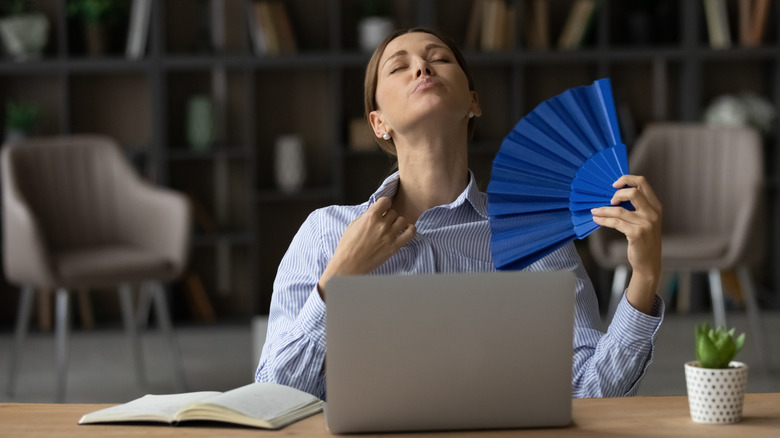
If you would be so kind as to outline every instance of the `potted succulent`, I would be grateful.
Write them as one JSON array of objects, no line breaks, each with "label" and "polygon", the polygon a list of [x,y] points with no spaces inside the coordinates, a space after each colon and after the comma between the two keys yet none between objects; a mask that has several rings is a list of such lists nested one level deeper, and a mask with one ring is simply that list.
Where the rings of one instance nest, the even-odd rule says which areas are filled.
[{"label": "potted succulent", "polygon": [[6,102],[6,116],[5,121],[6,135],[5,142],[11,144],[25,138],[31,131],[40,118],[40,109],[36,103],[25,101],[15,101],[11,100]]},{"label": "potted succulent", "polygon": [[82,25],[87,54],[94,56],[104,55],[112,49],[111,45],[114,28],[119,24],[122,18],[126,18],[129,7],[127,0],[69,0],[67,5],[68,15],[76,20]]},{"label": "potted succulent", "polygon": [[735,337],[735,329],[727,330],[722,327],[712,329],[705,323],[695,328],[696,344],[696,356],[697,360],[685,363],[686,382],[691,416],[694,422],[710,424],[726,424],[738,422],[741,418],[748,371],[748,365],[733,360],[744,344],[745,334]]},{"label": "potted succulent", "polygon": [[0,40],[5,51],[16,60],[21,61],[40,57],[48,40],[49,30],[49,20],[44,14],[35,11],[30,0],[3,0],[0,4]]}]

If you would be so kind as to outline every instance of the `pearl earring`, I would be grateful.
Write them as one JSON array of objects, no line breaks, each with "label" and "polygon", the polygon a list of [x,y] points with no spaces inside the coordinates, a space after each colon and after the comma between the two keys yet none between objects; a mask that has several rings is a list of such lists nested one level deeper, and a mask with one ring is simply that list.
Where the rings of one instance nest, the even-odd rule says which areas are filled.
[{"label": "pearl earring", "polygon": [[389,141],[391,138],[390,134],[388,132],[384,132],[382,136],[383,139],[387,141]]},{"label": "pearl earring", "polygon": [[474,117],[474,113],[471,111],[469,111],[468,114],[468,118],[470,119]]}]

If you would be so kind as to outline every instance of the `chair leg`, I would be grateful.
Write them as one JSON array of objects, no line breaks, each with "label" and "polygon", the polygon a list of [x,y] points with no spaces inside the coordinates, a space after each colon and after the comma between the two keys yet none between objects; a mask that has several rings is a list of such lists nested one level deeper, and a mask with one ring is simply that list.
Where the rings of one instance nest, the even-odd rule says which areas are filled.
[{"label": "chair leg", "polygon": [[742,265],[736,268],[739,283],[742,289],[752,337],[751,343],[757,346],[760,358],[766,371],[771,370],[770,355],[767,349],[768,345],[764,343],[759,310],[756,297],[754,285],[750,271],[747,265]]},{"label": "chair leg", "polygon": [[17,319],[15,331],[15,337],[11,352],[9,356],[9,370],[6,390],[9,397],[13,396],[15,392],[16,380],[16,374],[21,356],[21,352],[29,325],[31,309],[35,291],[32,286],[26,285],[21,288],[21,294],[17,314]]},{"label": "chair leg", "polygon": [[178,344],[173,335],[169,311],[163,287],[160,282],[150,282],[146,283],[152,291],[157,323],[168,345],[167,349],[169,357],[175,387],[178,392],[182,392],[186,391],[186,385],[183,370],[182,360]]},{"label": "chair leg", "polygon": [[136,317],[136,324],[138,329],[142,331],[146,329],[148,324],[151,307],[153,302],[152,298],[153,292],[142,283],[139,293],[139,299],[137,304]]},{"label": "chair leg", "polygon": [[120,304],[123,322],[127,336],[132,356],[135,363],[136,375],[137,381],[140,386],[146,387],[146,379],[144,366],[143,353],[140,342],[134,310],[132,296],[132,285],[123,282],[119,287]]},{"label": "chair leg", "polygon": [[622,298],[626,285],[629,269],[628,265],[619,265],[615,269],[607,316],[606,321],[610,321],[613,317],[619,303]]},{"label": "chair leg", "polygon": [[715,327],[726,327],[726,316],[722,282],[720,270],[714,268],[709,271],[709,279],[711,298],[715,322]]},{"label": "chair leg", "polygon": [[689,271],[680,271],[677,273],[678,277],[678,289],[676,306],[678,313],[683,314],[691,313],[691,307],[692,273]]},{"label": "chair leg", "polygon": [[57,403],[64,403],[67,384],[67,372],[69,356],[70,330],[69,297],[69,292],[63,288],[59,288],[56,293],[56,308],[55,351],[55,358],[57,369],[57,378],[56,399]]}]

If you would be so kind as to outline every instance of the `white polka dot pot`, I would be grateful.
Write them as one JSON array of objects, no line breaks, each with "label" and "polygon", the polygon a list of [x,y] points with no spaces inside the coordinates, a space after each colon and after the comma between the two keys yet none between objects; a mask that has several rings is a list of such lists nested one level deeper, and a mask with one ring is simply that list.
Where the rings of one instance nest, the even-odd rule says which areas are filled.
[{"label": "white polka dot pot", "polygon": [[689,404],[692,420],[697,423],[714,424],[727,424],[739,422],[742,416],[744,396],[748,375],[748,366],[741,362],[731,361],[728,369],[712,369],[702,368],[697,360],[685,363],[685,371]]}]

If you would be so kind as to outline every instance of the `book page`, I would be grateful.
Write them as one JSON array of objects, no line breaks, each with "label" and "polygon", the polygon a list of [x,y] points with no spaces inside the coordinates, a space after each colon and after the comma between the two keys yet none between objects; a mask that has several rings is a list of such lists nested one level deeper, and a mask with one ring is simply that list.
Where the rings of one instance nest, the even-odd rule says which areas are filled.
[{"label": "book page", "polygon": [[[322,402],[315,396],[293,388],[272,383],[253,383],[223,393],[199,402],[187,407],[183,411],[192,410],[202,414],[202,409],[204,404],[215,406],[239,413],[258,420],[265,420],[272,423],[274,419],[280,418],[309,405],[318,405]],[[196,418],[200,415],[189,416],[186,412],[182,412],[178,419]],[[227,418],[224,421],[235,421]]]},{"label": "book page", "polygon": [[182,407],[220,394],[220,392],[208,391],[162,395],[146,395],[140,398],[124,404],[107,408],[84,415],[78,423],[83,424],[103,422],[138,421],[151,421],[172,422],[175,414]]}]

